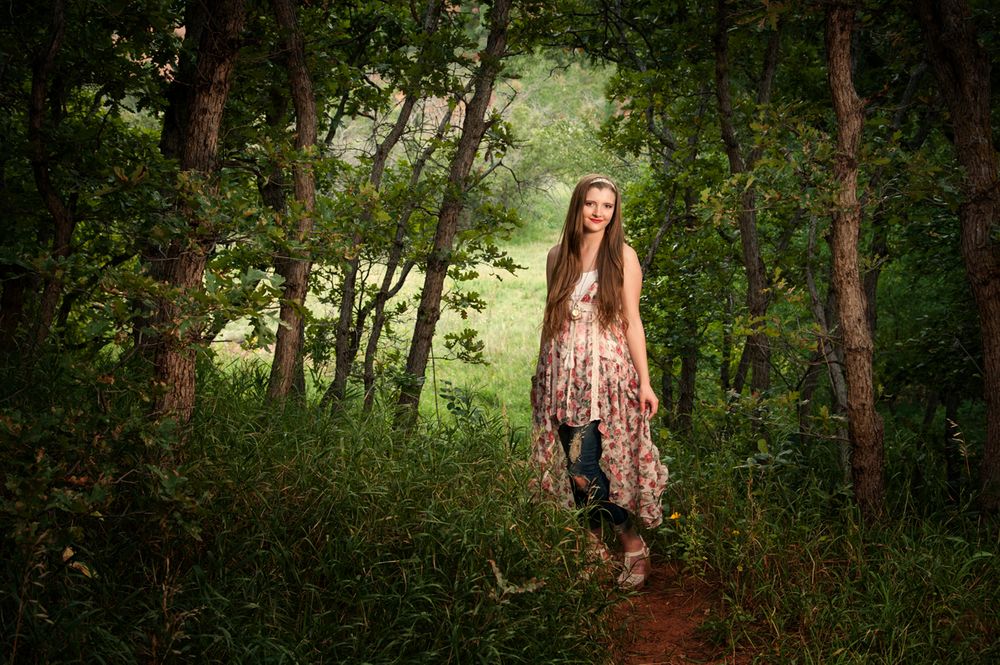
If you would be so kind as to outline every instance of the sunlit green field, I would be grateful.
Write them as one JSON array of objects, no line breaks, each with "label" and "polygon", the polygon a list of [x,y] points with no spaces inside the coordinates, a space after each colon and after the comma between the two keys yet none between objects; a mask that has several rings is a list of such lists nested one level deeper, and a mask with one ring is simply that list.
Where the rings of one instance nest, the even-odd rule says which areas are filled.
[{"label": "sunlit green field", "polygon": [[[526,189],[515,207],[524,223],[511,237],[498,243],[523,269],[513,275],[481,267],[479,278],[458,285],[464,292],[476,291],[487,305],[483,312],[469,311],[465,320],[456,311],[444,310],[438,323],[432,355],[428,362],[420,409],[424,419],[450,418],[440,392],[451,386],[470,392],[485,406],[496,407],[514,429],[528,425],[530,418],[529,387],[537,356],[545,293],[544,267],[547,250],[557,242],[573,185],[579,176],[591,171],[614,172],[613,159],[603,151],[596,139],[599,123],[611,110],[602,93],[611,71],[598,68],[583,69],[578,65],[558,66],[541,58],[517,62],[520,77],[498,92],[499,97],[514,96],[510,106],[512,121],[527,129],[519,135],[520,149],[512,158],[512,169],[521,174],[550,174]],[[382,338],[384,347],[391,345],[405,357],[409,345],[417,297],[423,282],[423,274],[414,271],[394,302],[409,301],[409,309],[395,324],[396,339]],[[470,364],[454,359],[445,346],[445,335],[468,327],[475,329],[484,345],[483,356],[487,364]],[[248,354],[237,345],[251,333],[247,320],[231,322],[219,339],[232,341],[218,344],[224,363],[231,363]],[[306,303],[315,318],[336,315],[312,293]],[[323,367],[313,390],[323,390],[332,376],[333,366]],[[272,360],[268,348],[250,352],[263,363]],[[364,348],[356,359],[355,372],[359,372]],[[379,279],[377,265],[367,279]],[[446,289],[457,286],[447,282]]]},{"label": "sunlit green field", "polygon": [[[503,273],[498,276],[484,273],[476,280],[463,284],[462,289],[477,291],[488,305],[483,312],[471,311],[465,321],[454,311],[444,311],[438,325],[434,350],[437,357],[429,367],[421,407],[425,416],[434,416],[445,408],[439,399],[435,405],[435,396],[446,381],[474,393],[506,414],[512,427],[527,426],[530,417],[529,388],[539,348],[539,336],[545,298],[545,259],[547,251],[557,240],[564,212],[560,209],[568,197],[568,187],[557,187],[550,194],[539,197],[537,212],[506,249],[515,262],[526,268],[514,275]],[[483,354],[488,364],[476,365],[440,357],[446,354],[442,341],[446,333],[459,331],[465,327],[476,328],[485,346]]]},{"label": "sunlit green field", "polygon": [[[429,361],[421,404],[422,417],[447,419],[449,414],[439,394],[450,385],[474,393],[476,398],[506,414],[512,427],[527,426],[530,416],[529,393],[530,379],[538,353],[539,337],[545,298],[545,259],[547,251],[558,239],[570,186],[557,182],[549,192],[532,195],[521,213],[526,222],[503,247],[522,269],[513,274],[482,267],[479,278],[458,285],[463,291],[477,292],[487,305],[483,311],[470,310],[465,319],[453,310],[444,309],[437,326],[432,357]],[[475,329],[483,343],[485,364],[471,364],[454,358],[444,346],[445,335],[468,327]],[[394,342],[405,357],[416,307],[411,305],[408,312],[396,323],[400,338]],[[414,301],[423,283],[423,274],[413,271],[397,298]],[[228,325],[220,339],[241,340],[249,334],[249,322],[242,320]],[[243,355],[234,343],[223,346],[223,363],[233,362]],[[309,305],[314,317],[335,316],[334,312],[310,297]],[[263,362],[270,362],[271,356],[267,349],[252,353]],[[356,360],[356,371],[361,365],[363,350]],[[445,288],[456,288],[450,279]],[[322,381],[315,389],[325,389]]]}]

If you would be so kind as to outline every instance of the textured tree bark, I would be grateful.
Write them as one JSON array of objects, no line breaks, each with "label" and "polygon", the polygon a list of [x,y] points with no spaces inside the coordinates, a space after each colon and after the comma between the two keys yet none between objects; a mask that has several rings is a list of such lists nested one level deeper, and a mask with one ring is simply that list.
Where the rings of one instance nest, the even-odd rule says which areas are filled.
[{"label": "textured tree bark", "polygon": [[870,520],[878,519],[885,510],[883,431],[882,419],[876,411],[872,372],[873,345],[866,314],[865,298],[859,268],[858,251],[861,211],[857,195],[858,153],[863,125],[863,106],[854,87],[851,71],[851,47],[854,22],[854,7],[842,4],[833,4],[827,8],[826,39],[828,76],[837,122],[837,148],[834,160],[834,175],[837,186],[830,243],[833,257],[833,280],[836,289],[846,369],[848,432],[851,443],[851,466],[855,498],[864,518]]},{"label": "textured tree bark", "polygon": [[184,149],[184,137],[187,125],[197,66],[197,55],[208,20],[210,3],[199,0],[186,0],[184,11],[184,47],[180,50],[177,70],[173,72],[173,80],[166,93],[167,105],[165,110],[159,145],[161,153],[165,156],[180,159]]},{"label": "textured tree bark", "polygon": [[[313,229],[316,194],[315,180],[312,165],[302,159],[302,153],[313,151],[317,143],[317,112],[312,80],[307,66],[304,40],[296,16],[296,10],[292,0],[272,0],[272,5],[282,37],[282,41],[293,104],[296,116],[296,131],[295,148],[300,154],[292,169],[294,194],[302,209],[293,236],[296,247],[301,246]],[[280,400],[288,397],[295,388],[297,369],[301,357],[304,334],[304,307],[312,264],[308,250],[301,250],[301,255],[288,257],[276,263],[276,272],[284,277],[277,335],[268,386],[268,398]]]},{"label": "textured tree bark", "polygon": [[[182,331],[185,313],[182,305],[201,287],[208,253],[214,244],[214,235],[189,207],[181,206],[191,229],[190,237],[172,241],[158,271],[166,284],[174,293],[160,300],[156,320],[157,331],[161,338],[155,346],[154,380],[159,387],[153,413],[160,418],[172,418],[182,425],[190,421],[195,399],[195,345],[199,332],[191,326]],[[245,18],[244,0],[215,0],[207,5],[209,19],[200,41],[193,83],[188,102],[180,147],[180,169],[196,178],[210,178],[215,170],[220,127]]]},{"label": "textured tree bark", "polygon": [[935,76],[948,106],[953,129],[956,156],[965,173],[965,195],[959,212],[961,224],[961,249],[967,275],[978,309],[984,358],[983,375],[987,430],[980,472],[982,508],[994,512],[1000,510],[1000,230],[1000,186],[997,157],[992,141],[990,73],[991,67],[989,55],[978,42],[968,2],[961,0],[917,0],[916,5]]},{"label": "textured tree bark", "polygon": [[[172,70],[172,79],[165,93],[167,105],[164,111],[159,143],[159,149],[165,157],[180,161],[183,155],[184,141],[194,87],[199,49],[208,19],[208,4],[202,0],[187,0],[184,5],[184,31],[183,43],[179,53],[177,67]],[[162,313],[141,298],[133,299],[132,306],[137,313],[133,326],[133,344],[138,355],[144,365],[152,368],[165,338],[154,330],[157,319]],[[157,282],[166,283],[171,264],[169,260],[170,245],[152,237],[144,238],[141,254],[143,272]]]},{"label": "textured tree bark", "polygon": [[406,379],[400,389],[398,424],[407,426],[415,421],[429,353],[440,312],[440,303],[459,217],[464,205],[467,178],[486,127],[485,117],[492,95],[494,83],[502,65],[502,58],[506,52],[511,0],[496,0],[490,10],[490,28],[485,50],[480,53],[480,64],[475,76],[474,94],[466,107],[462,130],[458,145],[450,166],[448,181],[440,210],[432,249],[428,257],[424,283],[405,370]]}]

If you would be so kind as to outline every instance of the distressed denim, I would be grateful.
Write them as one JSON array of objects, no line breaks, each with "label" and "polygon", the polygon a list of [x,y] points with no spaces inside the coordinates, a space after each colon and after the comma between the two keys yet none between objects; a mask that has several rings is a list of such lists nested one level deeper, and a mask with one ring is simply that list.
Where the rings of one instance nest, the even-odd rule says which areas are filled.
[{"label": "distressed denim", "polygon": [[[586,515],[592,528],[599,528],[603,519],[608,519],[616,528],[624,525],[628,516],[627,510],[609,501],[609,479],[598,464],[602,453],[601,435],[598,426],[599,421],[595,420],[585,425],[576,427],[565,424],[559,426],[558,432],[566,457],[574,499],[578,508],[586,509]],[[587,480],[587,488],[578,487],[575,480],[578,476]]]}]

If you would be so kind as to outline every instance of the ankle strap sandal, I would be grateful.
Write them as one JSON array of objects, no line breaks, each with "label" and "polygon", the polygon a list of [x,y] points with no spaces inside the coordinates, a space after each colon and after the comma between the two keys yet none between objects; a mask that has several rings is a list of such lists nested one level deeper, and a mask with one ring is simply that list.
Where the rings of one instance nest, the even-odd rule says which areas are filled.
[{"label": "ankle strap sandal", "polygon": [[624,569],[617,579],[620,587],[626,590],[637,590],[643,586],[648,576],[650,567],[650,552],[645,542],[640,550],[624,553]]}]

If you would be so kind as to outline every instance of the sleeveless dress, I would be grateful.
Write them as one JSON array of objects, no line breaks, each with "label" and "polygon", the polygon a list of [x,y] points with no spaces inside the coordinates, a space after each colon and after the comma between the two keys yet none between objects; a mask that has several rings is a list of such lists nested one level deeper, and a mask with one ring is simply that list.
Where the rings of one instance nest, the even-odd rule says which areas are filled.
[{"label": "sleeveless dress", "polygon": [[667,483],[668,473],[651,438],[649,420],[641,413],[638,398],[638,376],[631,359],[624,333],[619,326],[601,329],[595,304],[598,283],[594,280],[574,308],[580,313],[578,319],[568,318],[558,335],[544,343],[540,351],[531,391],[533,426],[531,460],[541,473],[538,482],[541,489],[570,510],[575,507],[565,454],[557,432],[561,423],[579,427],[598,419],[603,451],[599,464],[610,482],[610,501],[629,511],[648,527],[658,526],[662,520],[661,495]]}]

